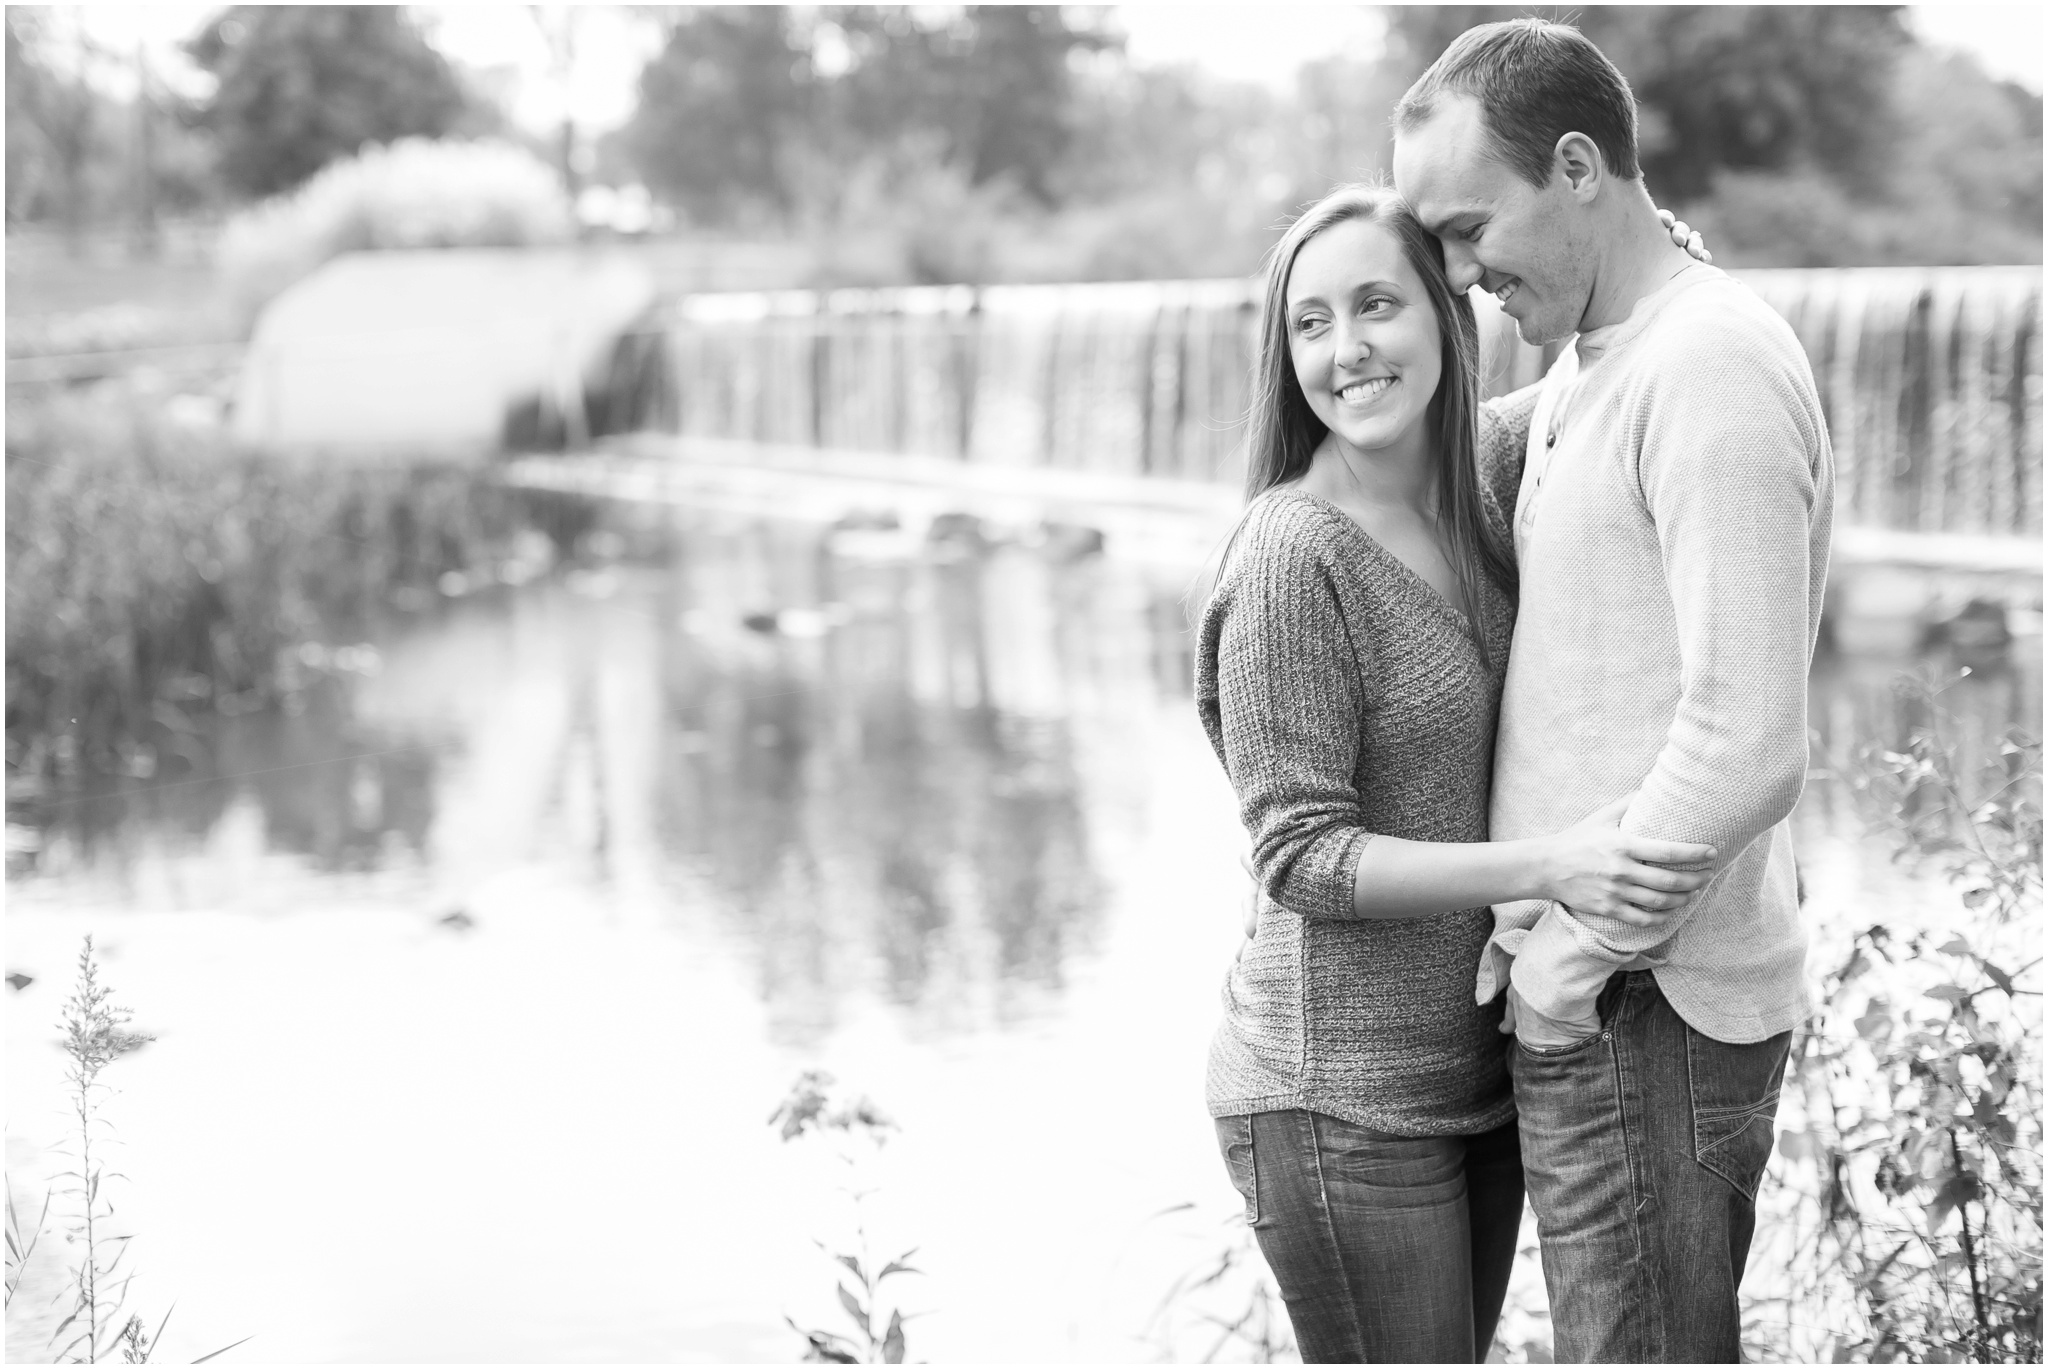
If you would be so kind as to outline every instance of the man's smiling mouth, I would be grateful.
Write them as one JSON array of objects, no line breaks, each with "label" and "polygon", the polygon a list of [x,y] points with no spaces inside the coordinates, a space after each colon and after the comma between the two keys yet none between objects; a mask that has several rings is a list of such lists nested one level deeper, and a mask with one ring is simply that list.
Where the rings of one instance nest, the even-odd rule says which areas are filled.
[{"label": "man's smiling mouth", "polygon": [[1340,400],[1352,403],[1372,401],[1384,394],[1396,381],[1396,377],[1387,376],[1374,378],[1353,383],[1344,387],[1337,392]]},{"label": "man's smiling mouth", "polygon": [[1498,288],[1493,292],[1501,305],[1505,306],[1508,302],[1518,291],[1520,287],[1520,282],[1511,280]]}]

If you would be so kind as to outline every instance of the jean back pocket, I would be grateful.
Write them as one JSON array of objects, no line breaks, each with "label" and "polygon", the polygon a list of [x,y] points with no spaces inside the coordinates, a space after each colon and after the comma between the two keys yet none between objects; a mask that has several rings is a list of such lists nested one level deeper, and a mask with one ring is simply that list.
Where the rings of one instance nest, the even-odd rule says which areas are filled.
[{"label": "jean back pocket", "polygon": [[1773,1146],[1775,1116],[1789,1050],[1790,1032],[1755,1043],[1730,1045],[1705,1036],[1688,1026],[1685,1030],[1696,1161],[1753,1202]]},{"label": "jean back pocket", "polygon": [[1233,1185],[1245,1200],[1245,1218],[1248,1225],[1255,1225],[1259,1215],[1258,1191],[1252,1115],[1224,1116],[1214,1120],[1219,1144]]}]

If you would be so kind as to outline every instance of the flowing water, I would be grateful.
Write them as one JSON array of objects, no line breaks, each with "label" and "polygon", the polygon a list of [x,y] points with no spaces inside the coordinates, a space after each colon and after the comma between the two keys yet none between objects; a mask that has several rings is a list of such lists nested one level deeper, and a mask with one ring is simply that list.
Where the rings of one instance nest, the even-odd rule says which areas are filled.
[{"label": "flowing water", "polygon": [[[44,801],[11,835],[7,967],[34,980],[7,995],[8,1172],[30,1199],[64,1166],[59,1012],[81,936],[96,935],[106,978],[156,1041],[109,1069],[115,1204],[132,1241],[133,1303],[150,1318],[177,1302],[164,1353],[175,1360],[254,1334],[245,1354],[268,1360],[791,1360],[802,1346],[782,1319],[844,1327],[823,1242],[853,1250],[846,1186],[874,1188],[861,1209],[875,1254],[920,1248],[901,1290],[913,1358],[998,1360],[1195,1358],[1217,1339],[1196,1298],[1156,1316],[1169,1286],[1229,1246],[1232,1201],[1201,1105],[1204,1049],[1239,931],[1234,804],[1189,704],[1188,568],[1141,565],[1052,543],[988,545],[970,524],[940,524],[932,537],[682,513],[649,554],[451,601],[376,642],[309,646],[281,712],[182,718],[188,759],[114,793]],[[1799,814],[1811,913],[1822,927],[1883,905],[1938,918],[1950,896],[1900,877],[1819,784]],[[1955,657],[1825,660],[1815,673],[1813,720],[1825,746],[1900,739],[1918,720],[1887,683],[1905,666],[1953,673]],[[815,1067],[872,1098],[901,1128],[876,1157],[847,1168],[812,1141],[782,1142],[767,1118],[799,1072]],[[2038,638],[1982,653],[1947,699],[1975,749],[2039,714]],[[41,1262],[10,1315],[9,1355],[37,1358],[56,1276]]]},{"label": "flowing water", "polygon": [[[685,296],[667,305],[622,343],[601,391],[600,430],[653,429],[700,437],[942,456],[981,466],[1036,466],[1231,483],[1256,339],[1257,283],[1248,279]],[[1788,319],[1806,350],[1834,442],[1840,523],[1875,529],[2038,538],[2041,531],[2041,271],[2024,267],[1745,270],[1733,273]],[[1473,292],[1495,394],[1535,381],[1555,351],[1523,346],[1488,294]]]}]

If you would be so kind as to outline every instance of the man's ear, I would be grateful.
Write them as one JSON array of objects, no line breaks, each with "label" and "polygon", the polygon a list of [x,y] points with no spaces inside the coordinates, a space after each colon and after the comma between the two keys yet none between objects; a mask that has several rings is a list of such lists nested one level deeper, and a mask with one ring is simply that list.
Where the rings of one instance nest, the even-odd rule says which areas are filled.
[{"label": "man's ear", "polygon": [[1576,132],[1567,132],[1558,139],[1554,152],[1555,174],[1560,175],[1574,198],[1586,203],[1595,198],[1604,180],[1604,168],[1599,150],[1587,135]]}]

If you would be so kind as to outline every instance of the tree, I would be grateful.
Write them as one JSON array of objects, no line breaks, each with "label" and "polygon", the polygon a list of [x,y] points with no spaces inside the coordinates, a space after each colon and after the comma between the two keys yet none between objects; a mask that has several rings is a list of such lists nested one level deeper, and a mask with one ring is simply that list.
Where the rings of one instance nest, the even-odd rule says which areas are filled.
[{"label": "tree", "polygon": [[52,12],[42,7],[9,7],[5,18],[6,214],[9,222],[57,215],[74,249],[92,208],[94,184],[119,172],[110,168],[118,159],[118,148],[111,131],[118,114],[111,101],[94,89],[82,68],[100,56],[74,22],[71,33],[72,71],[51,60],[50,48],[61,40],[51,26]]},{"label": "tree", "polygon": [[883,164],[889,177],[958,176],[972,189],[1003,181],[1042,207],[1058,201],[1061,167],[1075,137],[1072,58],[1114,44],[1057,6],[976,6],[948,12],[903,6],[854,6],[792,12],[781,7],[703,7],[673,19],[662,51],[641,74],[641,102],[623,142],[644,176],[701,220],[730,221],[761,213],[787,219],[811,210],[832,218],[843,182]]},{"label": "tree", "polygon": [[844,7],[827,13],[848,47],[849,67],[836,84],[839,106],[846,111],[845,126],[871,141],[888,142],[919,136],[934,138],[976,187],[1005,176],[1041,206],[1057,201],[1058,170],[1075,137],[1072,63],[1075,55],[1114,48],[1119,41],[1077,23],[1064,6],[970,6],[938,23],[927,21],[912,7]]},{"label": "tree", "polygon": [[762,209],[780,215],[791,209],[794,153],[812,135],[813,73],[809,49],[797,41],[784,8],[716,6],[691,10],[673,23],[663,49],[640,74],[640,103],[625,133],[624,145],[651,186],[678,200],[694,217],[709,221],[732,220]]},{"label": "tree", "polygon": [[456,130],[470,112],[470,100],[447,62],[426,42],[395,6],[239,6],[213,19],[187,47],[195,61],[218,79],[218,88],[201,113],[201,123],[218,139],[222,173],[232,188],[248,196],[268,196],[298,185],[327,163],[364,147],[408,136],[440,137]]}]

